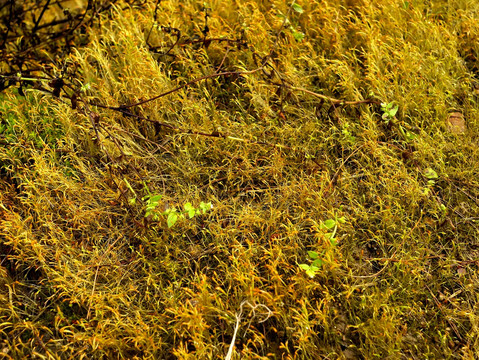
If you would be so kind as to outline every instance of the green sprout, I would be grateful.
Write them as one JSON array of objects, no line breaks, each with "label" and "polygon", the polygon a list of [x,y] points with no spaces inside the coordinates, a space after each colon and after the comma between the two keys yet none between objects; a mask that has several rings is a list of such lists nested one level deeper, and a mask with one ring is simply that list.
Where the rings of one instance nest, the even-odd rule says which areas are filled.
[{"label": "green sprout", "polygon": [[381,103],[381,109],[383,112],[382,118],[386,123],[387,124],[394,118],[400,106],[396,105],[395,105],[391,102],[387,104],[385,103]]},{"label": "green sprout", "polygon": [[[308,255],[310,259],[311,263],[309,264],[299,264],[299,267],[306,272],[309,277],[314,278],[319,271],[324,263],[324,256],[327,250],[327,249],[319,253],[315,251],[308,251]],[[332,247],[337,246],[337,241],[336,234],[338,226],[338,223],[342,224],[346,222],[345,217],[336,218],[334,219],[329,219],[325,221],[320,223],[320,229],[327,231],[325,236],[329,241]]]},{"label": "green sprout", "polygon": [[428,195],[432,188],[435,184],[436,180],[440,177],[438,175],[433,169],[429,168],[424,172],[424,175],[428,180],[426,187],[424,190],[424,194],[427,195]]},{"label": "green sprout", "polygon": [[[168,208],[164,211],[159,210],[161,204],[162,195],[158,194],[152,194],[146,184],[144,182],[144,189],[146,190],[147,194],[140,199],[144,202],[145,213],[144,218],[150,218],[155,221],[158,221],[162,216],[166,216],[168,228],[172,228],[177,223],[178,219],[188,218],[191,219],[198,215],[202,215],[213,208],[212,202],[200,202],[199,206],[195,207],[189,202],[185,203],[182,211],[174,207]],[[124,179],[125,184],[134,196],[128,200],[130,205],[135,205],[138,197],[137,194],[128,181]]]},{"label": "green sprout", "polygon": [[190,202],[184,203],[183,210],[179,210],[174,207],[173,208],[169,208],[164,212],[160,213],[167,216],[167,223],[169,229],[174,226],[179,219],[184,219],[187,215],[190,220],[197,215],[201,215],[205,213],[214,207],[211,202],[206,203],[202,201],[196,209]]},{"label": "green sprout", "polygon": [[[280,12],[277,16],[282,19],[283,19],[284,23],[292,34],[295,39],[299,42],[300,42],[305,38],[305,34],[297,29],[295,26],[293,26],[287,16],[281,13]],[[300,14],[304,13],[302,6],[294,2],[291,4],[291,8],[298,14]]]}]

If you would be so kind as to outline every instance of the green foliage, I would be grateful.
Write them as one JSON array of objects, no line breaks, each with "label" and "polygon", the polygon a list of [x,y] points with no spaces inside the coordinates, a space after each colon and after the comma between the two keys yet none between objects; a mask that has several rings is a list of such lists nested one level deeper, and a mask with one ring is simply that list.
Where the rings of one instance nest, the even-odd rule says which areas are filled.
[{"label": "green foliage", "polygon": [[[297,26],[293,25],[288,17],[282,13],[278,13],[277,16],[281,19],[282,19],[284,23],[291,33],[294,39],[300,42],[305,38],[305,36],[304,32],[300,31]],[[303,14],[304,11],[302,7],[298,4],[294,2],[293,2],[291,6],[292,9],[298,14]]]},{"label": "green foliage", "polygon": [[309,277],[313,278],[320,269],[324,262],[320,257],[320,256],[321,255],[314,251],[308,251],[308,254],[312,261],[312,263],[308,265],[309,264],[299,264],[299,267],[306,272],[306,273]]},{"label": "green foliage", "polygon": [[182,219],[187,218],[191,219],[196,216],[206,214],[206,212],[213,208],[211,203],[200,202],[199,207],[195,208],[190,202],[184,204],[184,210],[179,210],[174,207],[173,208],[169,208],[164,212],[162,214],[167,216],[167,224],[169,228],[173,227],[176,223],[178,219]]},{"label": "green foliage", "polygon": [[391,102],[392,103],[381,103],[381,109],[383,113],[382,118],[385,122],[387,124],[392,120],[393,120],[399,108],[400,107]]},{"label": "green foliage", "polygon": [[145,217],[147,217],[152,216],[154,221],[159,219],[157,208],[159,207],[160,201],[162,197],[161,195],[148,195],[142,198],[142,200],[146,202],[145,211]]},{"label": "green foliage", "polygon": [[304,11],[302,7],[298,4],[297,3],[293,3],[292,6],[293,10],[300,14],[302,14]]},{"label": "green foliage", "polygon": [[[330,252],[331,248],[329,246],[320,253],[313,251],[308,251],[308,254],[311,260],[311,264],[299,264],[299,267],[306,272],[307,275],[312,278],[319,272],[325,261],[323,258],[326,253]],[[330,246],[333,247],[337,246],[338,242],[336,235],[338,227],[338,224],[344,224],[347,220],[343,217],[339,217],[341,218],[329,219],[325,221],[320,223],[320,229],[325,231],[324,236],[328,241]]]},{"label": "green foliage", "polygon": [[417,138],[417,135],[412,132],[411,132],[403,127],[404,126],[399,125],[399,130],[403,137],[406,142],[408,142],[412,141]]},{"label": "green foliage", "polygon": [[161,202],[162,195],[153,195],[149,193],[141,199],[145,202],[145,217],[150,217],[156,221],[160,219],[160,215],[166,216],[168,228],[171,228],[177,223],[178,219],[183,219],[187,218],[191,219],[198,215],[202,215],[213,208],[211,202],[206,203],[201,201],[198,208],[194,207],[190,202],[186,202],[183,207],[183,210],[180,210],[174,207],[168,208],[164,211],[159,210]]},{"label": "green foliage", "polygon": [[428,179],[426,187],[424,189],[424,194],[427,195],[428,195],[436,183],[436,181],[439,177],[435,171],[433,169],[429,168],[424,172],[424,175],[427,180]]},{"label": "green foliage", "polygon": [[437,174],[433,169],[429,168],[425,171],[424,175],[427,179],[431,180],[435,180],[438,179],[438,175]]}]

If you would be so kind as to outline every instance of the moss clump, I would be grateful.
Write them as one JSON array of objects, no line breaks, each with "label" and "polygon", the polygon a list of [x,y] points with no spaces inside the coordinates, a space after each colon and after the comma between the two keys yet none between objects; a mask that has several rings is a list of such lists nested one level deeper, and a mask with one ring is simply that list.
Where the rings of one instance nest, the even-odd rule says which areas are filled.
[{"label": "moss clump", "polygon": [[[1,8],[3,20],[15,9],[17,22],[24,22],[3,43],[16,60],[2,54],[2,94],[0,134],[0,354],[6,358],[93,359],[319,359],[477,358],[479,332],[478,299],[479,220],[478,75],[477,49],[479,4],[473,0],[433,1],[305,1],[294,4],[251,0],[246,2],[144,2],[76,3],[71,21],[58,25],[58,15],[47,2],[37,8]],[[42,25],[71,29],[62,39],[43,43]],[[15,46],[15,35],[34,42],[34,33],[45,48]],[[450,114],[465,121],[465,127],[451,132]],[[189,216],[188,211],[211,202],[214,208]],[[174,212],[183,213],[173,225],[167,216]],[[314,272],[304,271],[316,259]],[[59,53],[63,39],[69,44]]]}]

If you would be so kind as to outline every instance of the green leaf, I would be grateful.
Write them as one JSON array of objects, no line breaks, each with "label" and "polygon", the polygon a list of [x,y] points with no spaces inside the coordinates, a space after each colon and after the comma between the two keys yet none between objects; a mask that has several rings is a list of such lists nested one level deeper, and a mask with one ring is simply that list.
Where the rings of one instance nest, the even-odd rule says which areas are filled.
[{"label": "green leaf", "polygon": [[335,220],[331,219],[329,219],[325,221],[324,220],[323,225],[328,229],[332,229],[334,228],[336,224]]},{"label": "green leaf", "polygon": [[150,212],[156,209],[156,206],[154,205],[148,205],[145,210],[147,211],[145,212]]},{"label": "green leaf", "polygon": [[396,114],[399,108],[399,107],[397,104],[396,106],[388,111],[388,113],[390,117],[394,117]]},{"label": "green leaf", "polygon": [[425,171],[424,175],[426,178],[431,180],[438,179],[438,175],[437,174],[433,169],[429,168]]},{"label": "green leaf", "polygon": [[293,37],[298,41],[302,41],[304,39],[305,35],[304,33],[296,31],[297,30],[293,30]]},{"label": "green leaf", "polygon": [[178,217],[177,213],[175,212],[170,212],[168,215],[167,222],[168,228],[170,228],[174,226],[177,221]]},{"label": "green leaf", "polygon": [[308,271],[310,268],[310,266],[306,264],[299,264],[299,267],[303,270]]},{"label": "green leaf", "polygon": [[205,203],[206,202],[201,202],[199,207],[200,207],[201,211],[202,209],[203,215],[207,211],[213,208],[213,207],[211,202]]},{"label": "green leaf", "polygon": [[302,13],[304,12],[303,8],[298,4],[297,3],[293,3],[292,7],[295,12],[296,10],[296,12],[301,14]]},{"label": "green leaf", "polygon": [[406,139],[410,141],[415,140],[417,138],[417,134],[410,132],[406,130]]},{"label": "green leaf", "polygon": [[156,203],[156,204],[161,200],[162,196],[163,195],[153,195],[155,196],[151,196],[149,199],[150,203]]},{"label": "green leaf", "polygon": [[403,128],[400,124],[399,129],[401,133],[404,137],[406,140],[410,141],[414,140],[417,136],[416,134],[412,133],[406,129],[404,128]]},{"label": "green leaf", "polygon": [[312,267],[313,266],[319,269],[324,263],[325,262],[321,259],[317,259],[312,263]]},{"label": "green leaf", "polygon": [[313,251],[308,251],[308,254],[311,259],[315,259],[319,257],[319,254],[317,252]]},{"label": "green leaf", "polygon": [[197,213],[197,209],[189,202],[188,202],[184,204],[184,210],[187,212],[190,219],[194,217]]},{"label": "green leaf", "polygon": [[306,273],[309,277],[314,278],[316,274],[316,271],[312,269],[308,269],[310,270],[306,270]]}]

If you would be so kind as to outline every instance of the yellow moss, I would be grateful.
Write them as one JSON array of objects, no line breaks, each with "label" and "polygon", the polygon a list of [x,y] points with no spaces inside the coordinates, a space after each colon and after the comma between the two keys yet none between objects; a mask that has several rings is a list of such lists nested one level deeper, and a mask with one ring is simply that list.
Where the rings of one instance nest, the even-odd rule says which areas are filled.
[{"label": "yellow moss", "polygon": [[[12,85],[1,93],[0,163],[0,355],[13,358],[224,359],[233,342],[233,359],[475,358],[478,344],[477,288],[478,148],[477,61],[479,30],[477,1],[297,1],[303,12],[282,1],[213,1],[208,3],[161,1],[154,21],[155,2],[118,1],[70,39],[79,43],[68,55],[48,54],[55,62],[28,75],[46,77],[35,86],[24,82],[24,98]],[[214,204],[210,211],[180,218],[169,228],[166,211],[184,212],[186,202],[198,209],[202,201]],[[451,133],[446,120],[451,113],[460,113],[465,122],[465,132]],[[49,81],[63,72],[66,83],[59,98],[49,93]],[[312,278],[298,265],[313,264],[308,251],[316,252],[323,262]],[[145,216],[149,198],[162,195],[153,211],[158,216]],[[398,105],[397,115],[383,117],[384,103]],[[0,67],[6,74],[14,65],[5,57]],[[54,5],[43,21],[62,14]],[[19,49],[9,40],[5,48],[13,53]],[[334,230],[325,228],[327,219],[338,225]],[[24,67],[46,60],[34,58]],[[77,96],[77,107],[71,107],[73,93]],[[171,91],[154,100],[129,106]],[[26,26],[34,25],[30,14]],[[206,18],[209,31],[204,35]]]}]

